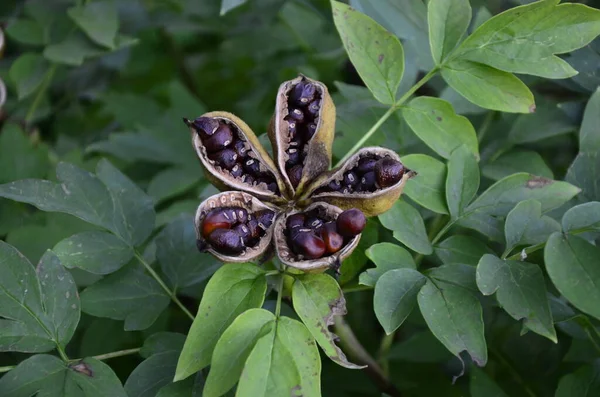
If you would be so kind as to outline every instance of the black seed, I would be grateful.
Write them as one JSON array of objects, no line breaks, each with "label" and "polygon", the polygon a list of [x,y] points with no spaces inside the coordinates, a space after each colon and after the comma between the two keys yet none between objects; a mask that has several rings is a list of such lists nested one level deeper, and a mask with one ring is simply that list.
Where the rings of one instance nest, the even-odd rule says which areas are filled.
[{"label": "black seed", "polygon": [[258,239],[252,237],[250,229],[247,225],[243,224],[240,224],[235,226],[232,230],[236,231],[240,236],[242,239],[242,241],[246,247],[253,247],[258,241]]},{"label": "black seed", "polygon": [[252,185],[255,181],[255,177],[251,176],[253,175],[245,174],[242,178],[243,182],[247,184]]},{"label": "black seed", "polygon": [[303,166],[301,165],[296,165],[294,166],[288,170],[288,176],[293,187],[297,187],[301,180],[303,171]]},{"label": "black seed", "polygon": [[375,172],[371,171],[364,174],[360,181],[359,188],[360,191],[373,191],[376,189],[375,182],[376,184]]},{"label": "black seed", "polygon": [[293,120],[298,123],[302,123],[305,119],[305,115],[303,111],[297,108],[292,108],[294,109],[290,109],[288,116],[289,120]]},{"label": "black seed", "polygon": [[286,162],[286,167],[290,168],[300,163],[300,152],[295,148],[291,148],[287,150],[289,157],[289,158]]},{"label": "black seed", "polygon": [[314,117],[318,116],[320,108],[321,107],[320,100],[316,100],[314,101],[313,101],[309,104],[307,109],[308,113],[312,115]]},{"label": "black seed", "polygon": [[248,159],[243,163],[245,171],[251,174],[257,175],[260,171],[260,169],[258,161],[254,159]]},{"label": "black seed", "polygon": [[236,161],[238,156],[234,150],[230,149],[225,149],[220,151],[213,154],[208,154],[209,159],[215,161],[224,168],[230,170],[236,165]]},{"label": "black seed", "polygon": [[304,106],[309,103],[314,99],[316,92],[316,88],[311,82],[303,81],[296,85],[292,90],[290,94],[290,100],[297,105]]},{"label": "black seed", "polygon": [[259,227],[258,221],[256,219],[252,219],[247,222],[247,226],[250,232],[250,237],[253,239],[258,239],[262,235],[263,231],[264,230]]},{"label": "black seed", "polygon": [[208,138],[203,141],[204,145],[209,153],[213,153],[221,150],[225,148],[231,144],[233,140],[233,134],[229,126],[222,123],[212,136]]},{"label": "black seed", "polygon": [[354,186],[358,184],[359,180],[357,176],[353,171],[349,171],[344,174],[343,183],[344,187],[350,187]]},{"label": "black seed", "polygon": [[238,140],[234,142],[233,147],[240,159],[244,159],[246,157],[249,150],[248,146],[247,146],[246,142],[242,141],[243,140]]},{"label": "black seed", "polygon": [[300,213],[296,213],[296,214],[291,215],[287,218],[286,223],[286,228],[292,230],[290,229],[300,228],[304,227],[305,219],[305,218],[304,214]]},{"label": "black seed", "polygon": [[238,254],[242,252],[244,248],[244,244],[241,237],[239,233],[231,229],[215,229],[209,236],[207,240],[212,247],[217,251],[224,254],[233,255]]},{"label": "black seed", "polygon": [[319,231],[323,225],[323,220],[317,217],[308,217],[305,222],[304,226],[311,229],[317,233],[319,232]]},{"label": "black seed", "polygon": [[317,127],[315,123],[309,123],[304,131],[304,136],[306,141],[310,140],[310,139],[315,135]]},{"label": "black seed", "polygon": [[241,177],[243,174],[243,170],[242,166],[238,163],[236,163],[232,168],[230,172],[231,175],[236,178],[239,177]]},{"label": "black seed", "polygon": [[271,225],[273,221],[275,215],[274,211],[268,210],[262,210],[255,213],[255,217],[258,222],[258,225],[265,230],[269,228]]},{"label": "black seed", "polygon": [[200,135],[201,138],[212,136],[215,132],[219,126],[219,122],[218,120],[206,117],[197,117],[192,123],[192,125]]},{"label": "black seed", "polygon": [[327,186],[327,188],[331,191],[338,191],[342,188],[342,184],[341,181],[337,180],[332,180]]},{"label": "black seed", "polygon": [[362,158],[358,163],[357,170],[360,174],[364,174],[371,171],[374,171],[375,165],[378,161],[374,158],[370,158],[366,157],[368,158]]}]

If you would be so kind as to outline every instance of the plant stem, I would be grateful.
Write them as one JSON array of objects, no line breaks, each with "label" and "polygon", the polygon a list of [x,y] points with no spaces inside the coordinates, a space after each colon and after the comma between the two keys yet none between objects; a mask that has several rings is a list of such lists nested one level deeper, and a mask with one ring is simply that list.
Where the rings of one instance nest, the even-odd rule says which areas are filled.
[{"label": "plant stem", "polygon": [[384,336],[381,340],[379,352],[379,356],[378,360],[382,368],[383,373],[387,377],[389,377],[389,362],[387,357],[395,339],[396,331],[393,331],[392,333],[384,335]]},{"label": "plant stem", "polygon": [[14,369],[15,368],[17,367],[15,366],[3,366],[5,367],[0,367],[0,373],[3,373],[8,372]]},{"label": "plant stem", "polygon": [[283,291],[284,283],[284,276],[285,275],[281,274],[279,282],[279,285],[277,299],[275,311],[275,315],[278,319],[280,316],[281,308]]},{"label": "plant stem", "polygon": [[373,287],[365,285],[356,285],[356,286],[344,288],[342,289],[344,294],[349,293],[362,291],[369,290],[373,289]]},{"label": "plant stem", "polygon": [[176,303],[187,316],[194,322],[195,317],[181,302],[177,297],[175,292],[171,290],[155,271],[145,260],[137,250],[135,252],[135,256],[162,288],[164,290],[174,303]]},{"label": "plant stem", "polygon": [[450,220],[436,235],[431,241],[431,245],[435,245],[446,233],[454,224],[457,220]]},{"label": "plant stem", "polygon": [[24,120],[26,125],[29,125],[33,118],[37,109],[39,106],[52,80],[57,68],[57,64],[53,64],[48,70],[40,87],[26,115]]},{"label": "plant stem", "polygon": [[341,316],[334,316],[335,323],[334,328],[334,332],[340,339],[340,344],[351,359],[359,364],[366,365],[365,371],[379,389],[382,392],[394,397],[401,397],[400,393],[387,377],[382,369],[379,365],[364,348],[359,342],[351,328]]},{"label": "plant stem", "polygon": [[490,347],[489,350],[492,356],[502,364],[506,367],[506,369],[510,372],[513,377],[524,389],[527,394],[531,397],[538,397],[535,393],[524,380],[517,371],[499,351],[494,348]]},{"label": "plant stem", "polygon": [[57,343],[56,346],[58,352],[62,360],[67,363],[68,362],[70,361],[63,348]]},{"label": "plant stem", "polygon": [[346,154],[335,166],[339,166],[364,145],[365,143],[394,112],[399,108],[421,87],[428,81],[440,70],[437,66],[430,71],[389,108],[387,111]]},{"label": "plant stem", "polygon": [[[92,356],[92,358],[96,359],[101,361],[124,356],[136,354],[140,352],[141,348],[132,348],[134,349],[129,349],[118,351],[102,354],[103,355]],[[79,359],[68,360],[71,362],[75,362],[83,360],[83,358]]]}]

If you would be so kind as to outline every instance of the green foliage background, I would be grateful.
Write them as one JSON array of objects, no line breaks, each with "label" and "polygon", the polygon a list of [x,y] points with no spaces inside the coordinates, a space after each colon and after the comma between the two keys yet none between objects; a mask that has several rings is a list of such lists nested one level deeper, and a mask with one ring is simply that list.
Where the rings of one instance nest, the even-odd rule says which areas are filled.
[{"label": "green foliage background", "polygon": [[[534,3],[523,16],[492,16],[531,0],[471,0],[472,19],[467,19],[469,2],[462,0],[350,0],[357,13],[325,0],[91,0],[5,0],[0,3],[0,20],[6,43],[0,66],[0,77],[9,94],[0,117],[0,396],[190,396],[225,394],[242,377],[236,395],[261,395],[256,380],[264,373],[274,395],[276,373],[301,383],[305,396],[324,396],[600,396],[600,38],[599,10],[559,7],[551,0]],[[382,145],[398,152],[407,167],[419,173],[390,211],[370,220],[357,250],[343,263],[339,286],[326,276],[286,279],[251,266],[221,264],[196,249],[192,217],[199,202],[217,192],[203,177],[181,117],[196,117],[209,110],[226,110],[243,118],[258,135],[266,132],[279,84],[301,73],[328,85],[337,108],[334,164],[361,145]],[[339,357],[333,334],[316,335],[310,324],[327,327],[330,300],[341,297],[340,287],[349,313],[332,328],[350,362]],[[519,41],[508,35],[495,44],[494,26],[510,25]],[[267,351],[286,351],[272,361],[273,371],[264,368]],[[184,373],[183,344],[196,362]],[[253,285],[227,296],[230,281]],[[278,291],[284,291],[280,318],[276,309]],[[599,9],[600,1],[579,2]],[[301,335],[308,344],[291,343]],[[370,365],[359,371],[352,363]],[[237,298],[241,303],[226,313]],[[274,336],[269,345],[264,333]]]}]

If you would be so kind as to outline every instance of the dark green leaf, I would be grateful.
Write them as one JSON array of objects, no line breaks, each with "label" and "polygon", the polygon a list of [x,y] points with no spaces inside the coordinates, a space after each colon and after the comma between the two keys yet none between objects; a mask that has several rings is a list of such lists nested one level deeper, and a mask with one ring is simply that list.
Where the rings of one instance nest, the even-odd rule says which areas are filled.
[{"label": "dark green leaf", "polygon": [[245,363],[258,340],[268,334],[272,334],[276,319],[272,313],[263,309],[250,309],[238,316],[225,331],[215,346],[210,372],[203,391],[203,397],[217,397],[223,395],[237,383],[242,373]]},{"label": "dark green leaf", "polygon": [[259,339],[249,356],[241,376],[236,395],[242,397],[299,396],[320,396],[320,381],[321,363],[317,347],[306,327],[301,323],[286,317],[280,317],[274,329],[268,334]]},{"label": "dark green leaf", "polygon": [[421,216],[417,210],[409,204],[399,199],[390,210],[383,214],[379,215],[379,218],[384,227],[393,231],[394,237],[411,249],[420,253],[427,255],[431,254],[433,250],[426,233],[424,222]]},{"label": "dark green leaf", "polygon": [[456,223],[460,226],[475,230],[494,241],[500,242],[504,241],[504,223],[499,219],[487,213],[485,208],[480,211],[478,210],[468,213]]},{"label": "dark green leaf", "polygon": [[443,62],[460,41],[467,30],[471,17],[471,8],[468,0],[433,0],[428,3],[428,17],[429,37],[432,54],[434,60],[438,65]]},{"label": "dark green leaf", "polygon": [[119,27],[119,23],[117,11],[114,2],[110,0],[97,1],[86,3],[82,6],[70,8],[68,12],[69,17],[86,33],[91,40],[103,46],[113,49],[115,46],[115,40]]},{"label": "dark green leaf", "polygon": [[130,261],[134,254],[133,248],[119,238],[112,234],[100,231],[90,231],[77,234],[61,241],[55,246],[53,250],[60,260],[63,265],[69,268],[79,268],[94,274],[98,274],[102,275],[109,274],[117,270]]},{"label": "dark green leaf", "polygon": [[482,256],[488,253],[494,253],[484,242],[473,237],[461,235],[453,235],[435,246],[435,253],[443,263],[463,263],[476,266]]},{"label": "dark green leaf", "polygon": [[417,271],[409,268],[391,270],[382,275],[377,282],[374,293],[374,311],[380,323],[387,334],[394,332],[404,321],[412,311],[416,303],[418,293],[422,286],[426,283],[427,279]]},{"label": "dark green leaf", "polygon": [[337,282],[330,276],[323,274],[317,274],[297,277],[293,285],[292,294],[294,309],[312,335],[328,357],[341,366],[352,369],[364,368],[363,367],[350,363],[342,351],[335,343],[335,336],[328,329],[334,322],[334,315],[346,315],[346,303],[342,292]]},{"label": "dark green leaf", "polygon": [[[110,367],[101,361],[91,358],[86,358],[78,362],[71,364],[66,375],[66,382],[74,384],[71,388],[66,384],[66,389],[74,392],[73,396],[98,397],[128,397],[119,379]],[[80,371],[82,365],[86,371]],[[91,372],[92,377],[85,372],[87,371]]]},{"label": "dark green leaf", "polygon": [[263,270],[253,264],[227,264],[219,269],[210,280],[206,288],[195,320],[191,328],[177,366],[175,381],[182,380],[210,364],[214,348],[220,336],[238,315],[249,309],[261,307],[264,300],[267,285]]},{"label": "dark green leaf", "polygon": [[498,70],[488,66],[468,61],[453,60],[442,68],[441,73],[445,81],[455,90],[471,102],[483,108],[514,113],[530,113],[535,111],[535,104],[533,95],[524,83],[512,74]]},{"label": "dark green leaf", "polygon": [[550,235],[561,230],[560,224],[553,219],[547,216],[542,216],[542,207],[539,201],[532,199],[525,200],[517,204],[514,209],[510,211],[506,218],[505,225],[506,247],[506,254],[519,245],[533,245],[545,242]]},{"label": "dark green leaf", "polygon": [[447,102],[441,99],[424,96],[420,96],[410,101],[407,106],[402,108],[402,115],[411,128],[420,139],[437,153],[441,156],[448,159],[451,155],[453,151],[464,144],[474,155],[478,156],[478,143],[475,131],[469,120],[463,116],[457,115],[451,105]]},{"label": "dark green leaf", "polygon": [[487,361],[487,349],[484,334],[484,328],[481,305],[475,296],[465,289],[448,283],[427,281],[420,291],[418,297],[419,308],[432,333],[443,343],[449,351],[458,357],[461,352],[466,351],[478,365],[483,366]]},{"label": "dark green leaf", "polygon": [[419,363],[436,363],[448,360],[453,356],[451,354],[430,331],[426,329],[413,335],[407,339],[394,344],[390,350],[389,356],[390,360],[394,361],[398,360],[403,361]]},{"label": "dark green leaf", "polygon": [[475,365],[470,368],[470,376],[469,389],[472,397],[509,397],[483,370],[476,367]]},{"label": "dark green leaf", "polygon": [[469,149],[464,145],[457,148],[452,154],[448,163],[448,172],[446,182],[446,197],[448,206],[452,219],[458,219],[475,196],[479,187],[480,178],[477,160]]},{"label": "dark green leaf", "polygon": [[158,203],[179,195],[189,190],[198,184],[201,176],[196,169],[192,170],[178,167],[173,167],[156,174],[150,182],[147,190],[148,194]]},{"label": "dark green leaf", "polygon": [[600,306],[596,304],[600,299],[600,249],[578,236],[566,236],[555,232],[548,240],[544,252],[544,258],[548,275],[558,290],[577,308],[595,317],[600,319]]},{"label": "dark green leaf", "polygon": [[562,222],[562,227],[564,232],[567,233],[579,230],[586,230],[588,229],[596,231],[600,231],[600,202],[589,202],[571,208],[563,215]]},{"label": "dark green leaf", "polygon": [[557,340],[549,305],[546,296],[547,292],[542,272],[538,265],[524,262],[500,259],[493,255],[487,254],[481,258],[477,268],[477,284],[481,292],[485,295],[491,295],[495,293],[498,302],[504,310],[516,320],[523,320],[523,327],[547,338],[557,344]]},{"label": "dark green leaf", "polygon": [[33,20],[27,19],[18,19],[11,23],[6,29],[6,34],[11,38],[22,43],[32,45],[43,45],[45,41],[45,33],[43,28],[40,24]]},{"label": "dark green leaf", "polygon": [[410,253],[405,249],[396,244],[384,242],[372,245],[366,252],[367,257],[376,265],[376,268],[368,269],[360,275],[359,282],[361,284],[374,287],[378,279],[385,273],[390,270],[404,268],[416,269],[416,265]]},{"label": "dark green leaf", "polygon": [[412,155],[403,156],[401,160],[408,169],[415,171],[417,175],[407,181],[403,193],[422,206],[437,213],[444,214],[448,213],[445,197],[445,193],[446,167],[444,163],[432,157],[422,154],[410,154]]},{"label": "dark green leaf", "polygon": [[134,370],[129,376],[124,386],[126,392],[129,397],[140,397],[155,396],[161,388],[171,383],[175,370],[179,353],[178,351],[170,351],[153,355],[144,361],[138,366]]},{"label": "dark green leaf", "polygon": [[47,77],[48,63],[43,57],[35,53],[25,53],[12,63],[9,73],[10,78],[15,84],[19,101],[34,93]]},{"label": "dark green leaf", "polygon": [[474,292],[478,291],[476,283],[476,270],[475,266],[459,263],[449,263],[451,264],[446,264],[426,270],[424,273],[430,279],[448,283],[465,288]]},{"label": "dark green leaf", "polygon": [[224,15],[233,9],[238,7],[246,3],[247,0],[222,0],[221,4],[220,15],[222,16]]},{"label": "dark green leaf", "polygon": [[486,177],[494,180],[498,180],[518,172],[525,172],[542,177],[552,179],[554,178],[553,173],[539,153],[532,151],[519,149],[508,152],[489,163],[484,165],[482,169],[482,174]]},{"label": "dark green leaf", "polygon": [[170,352],[180,352],[182,349],[185,342],[185,335],[172,332],[159,332],[154,334],[153,334],[144,341],[144,345],[140,351],[140,355],[145,358],[148,358],[153,355]]},{"label": "dark green leaf", "polygon": [[[542,98],[536,101],[536,108],[534,113],[519,115],[512,126],[508,136],[508,142],[515,144],[522,144],[540,141],[555,136],[568,133],[574,131],[576,127],[575,123],[559,108],[557,103]],[[520,169],[521,172],[525,170]]]},{"label": "dark green leaf", "polygon": [[572,397],[576,396],[587,397],[592,397],[598,395],[600,392],[600,364],[597,360],[591,365],[585,365],[574,372],[564,376],[561,378],[554,397]]},{"label": "dark green leaf", "polygon": [[581,152],[579,153],[570,167],[565,178],[566,181],[573,184],[581,189],[581,193],[577,198],[579,202],[592,201],[600,201],[600,151],[591,153]]},{"label": "dark green leaf", "polygon": [[94,316],[126,321],[124,325],[125,330],[142,330],[151,326],[164,309],[168,306],[170,299],[155,280],[144,274],[137,264],[132,264],[106,277],[83,291],[81,297],[83,311]]},{"label": "dark green leaf", "polygon": [[106,52],[89,41],[89,39],[82,34],[75,34],[69,36],[62,42],[49,45],[45,48],[43,54],[45,58],[52,62],[73,66],[81,66],[86,59],[96,57],[105,53]]},{"label": "dark green leaf", "polygon": [[404,54],[402,46],[398,38],[391,34],[369,17],[340,2],[332,1],[333,15],[335,24],[349,57],[365,84],[373,94],[377,100],[384,104],[391,105],[395,102],[395,96],[403,74],[404,66]]},{"label": "dark green leaf", "polygon": [[600,125],[600,88],[598,88],[590,98],[586,106],[579,134],[580,140],[580,146],[579,144],[580,151],[588,153],[596,152],[596,153],[600,152],[600,138],[598,132],[598,125]]},{"label": "dark green leaf", "polygon": [[0,182],[7,182],[20,179],[42,177],[47,174],[49,165],[49,155],[47,146],[39,143],[34,143],[18,125],[14,123],[6,123],[0,134]]}]

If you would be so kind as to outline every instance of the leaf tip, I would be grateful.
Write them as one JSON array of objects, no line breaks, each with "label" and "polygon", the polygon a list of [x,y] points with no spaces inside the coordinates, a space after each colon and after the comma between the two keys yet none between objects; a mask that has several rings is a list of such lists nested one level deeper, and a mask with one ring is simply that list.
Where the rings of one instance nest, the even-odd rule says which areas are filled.
[{"label": "leaf tip", "polygon": [[535,103],[534,103],[530,105],[528,109],[529,113],[535,113],[536,111],[536,107]]}]

